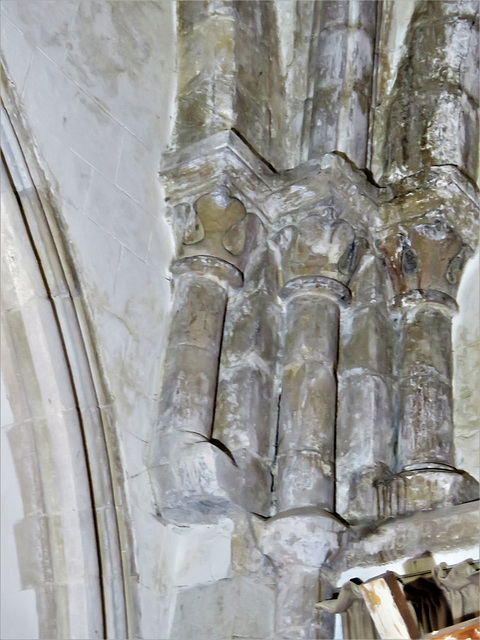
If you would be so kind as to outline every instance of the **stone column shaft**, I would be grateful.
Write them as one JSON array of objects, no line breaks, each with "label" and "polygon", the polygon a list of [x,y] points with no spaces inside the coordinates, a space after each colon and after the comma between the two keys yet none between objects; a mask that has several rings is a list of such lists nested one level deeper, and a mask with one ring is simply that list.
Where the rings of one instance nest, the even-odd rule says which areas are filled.
[{"label": "stone column shaft", "polygon": [[383,515],[426,509],[447,504],[458,504],[478,497],[478,484],[467,474],[455,468],[452,405],[451,318],[458,308],[455,299],[460,274],[470,250],[456,230],[446,221],[444,212],[439,210],[425,213],[423,220],[416,217],[408,227],[405,223],[394,228],[380,245],[389,273],[394,295],[392,308],[394,320],[400,325],[395,362],[397,385],[397,423],[398,427],[397,464],[398,475],[390,493],[385,494]]},{"label": "stone column shaft", "polygon": [[[220,351],[229,286],[238,287],[242,281],[241,273],[233,265],[211,256],[195,256],[182,259],[173,264],[172,271],[175,280],[173,314],[165,363],[164,376],[160,406],[160,417],[151,446],[149,460],[150,475],[157,504],[161,513],[187,520],[202,517],[197,504],[223,505],[228,502],[227,487],[240,487],[237,477],[232,478],[236,470],[229,457],[210,443],[213,422]],[[238,490],[234,499],[240,499]]]},{"label": "stone column shaft", "polygon": [[[381,182],[387,184],[397,181],[399,177],[411,174],[433,166],[455,165],[474,181],[478,174],[478,103],[480,75],[478,69],[479,43],[479,6],[477,1],[433,2],[426,0],[416,3],[408,24],[400,27],[399,16],[403,21],[410,11],[405,12],[401,3],[384,3],[385,11],[378,48],[386,53],[379,60],[375,118],[375,161]],[[399,40],[400,30],[405,30],[401,58],[388,45]]]},{"label": "stone column shaft", "polygon": [[[440,468],[449,467],[454,468],[452,385],[451,346],[451,320],[447,306],[442,310],[435,306],[420,302],[412,308],[407,308],[403,314],[401,332],[400,355],[398,366],[399,418],[398,464],[400,469],[407,470],[432,467]],[[455,308],[455,303],[451,299],[451,308]]]},{"label": "stone column shaft", "polygon": [[364,518],[377,518],[377,506],[375,482],[389,476],[393,461],[393,434],[391,408],[391,322],[388,316],[383,292],[383,275],[379,270],[374,256],[370,255],[365,260],[353,278],[351,284],[353,299],[351,307],[343,313],[339,349],[338,382],[338,404],[336,442],[336,511],[349,522]]},{"label": "stone column shaft", "polygon": [[365,167],[366,160],[373,65],[374,44],[376,24],[376,3],[369,0],[325,1],[318,3],[320,14],[320,29],[318,41],[310,143],[310,159],[336,150],[344,152],[358,167]]},{"label": "stone column shaft", "polygon": [[273,301],[270,293],[262,289],[256,289],[238,297],[229,308],[226,319],[222,349],[213,434],[214,441],[219,441],[229,449],[236,463],[244,472],[246,488],[251,500],[251,512],[269,516],[271,501],[271,466],[273,461],[278,405],[278,392],[275,377],[279,349],[280,327],[280,308]]},{"label": "stone column shaft", "polygon": [[333,510],[334,490],[334,445],[336,402],[336,379],[334,370],[336,365],[339,317],[339,310],[336,302],[323,294],[321,290],[317,292],[293,295],[287,302],[284,365],[278,443],[278,510],[282,511],[305,506],[321,506]]},{"label": "stone column shaft", "polygon": [[[296,564],[288,564],[278,569],[277,575],[275,613],[275,629],[281,640],[313,639],[317,638],[316,620],[317,616],[315,606],[319,598],[319,569],[315,567],[308,567]],[[292,592],[296,593],[292,599]]]},{"label": "stone column shaft", "polygon": [[264,530],[260,533],[259,542],[263,552],[271,558],[276,568],[275,640],[312,640],[318,638],[331,638],[333,631],[333,616],[317,614],[316,607],[319,598],[330,597],[332,593],[331,582],[327,572],[322,569],[328,557],[331,561],[340,546],[341,539],[345,531],[345,526],[332,515],[321,509],[307,508],[276,516],[263,524]]},{"label": "stone column shaft", "polygon": [[227,297],[227,290],[224,282],[196,273],[185,272],[175,281],[175,296],[169,344],[166,355],[161,414],[164,431],[177,431],[194,432],[207,439],[211,436],[218,368],[218,364]]}]

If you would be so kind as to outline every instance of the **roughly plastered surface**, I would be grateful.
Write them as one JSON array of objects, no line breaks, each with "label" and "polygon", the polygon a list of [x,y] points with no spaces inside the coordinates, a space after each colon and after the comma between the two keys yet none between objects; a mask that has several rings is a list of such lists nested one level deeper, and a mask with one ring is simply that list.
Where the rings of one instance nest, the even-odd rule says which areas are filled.
[{"label": "roughly plastered surface", "polygon": [[[1,3],[1,43],[2,57],[32,135],[67,236],[96,333],[99,356],[114,403],[121,450],[129,495],[129,504],[140,566],[144,562],[143,584],[135,585],[141,601],[149,600],[155,587],[157,564],[162,527],[152,516],[151,492],[144,468],[145,445],[155,412],[170,299],[168,269],[172,254],[171,233],[163,217],[163,197],[157,176],[161,155],[169,140],[173,123],[176,80],[175,4],[171,2],[92,2],[7,0]],[[143,619],[142,637],[156,637],[157,619]],[[5,508],[22,509],[12,482]],[[28,637],[34,637],[35,620],[26,620],[21,623]],[[32,597],[32,591],[24,591],[24,598]],[[157,596],[155,610],[161,609]],[[3,615],[1,623],[10,624]]]}]

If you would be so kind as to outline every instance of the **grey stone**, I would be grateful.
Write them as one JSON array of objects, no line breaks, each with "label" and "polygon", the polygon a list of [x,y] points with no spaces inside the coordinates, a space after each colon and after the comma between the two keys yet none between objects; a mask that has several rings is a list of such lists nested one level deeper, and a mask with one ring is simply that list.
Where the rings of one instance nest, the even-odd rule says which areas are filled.
[{"label": "grey stone", "polygon": [[223,347],[221,367],[246,366],[249,362],[267,372],[273,372],[276,362],[279,350],[280,309],[269,294],[261,290],[248,295],[239,297],[234,304],[229,304],[225,320],[223,339]]},{"label": "grey stone", "polygon": [[478,501],[465,504],[411,514],[402,518],[392,519],[382,522],[373,530],[369,527],[365,528],[360,525],[349,530],[349,536],[351,547],[345,554],[345,566],[349,568],[382,565],[401,559],[413,557],[422,553],[428,548],[433,553],[456,550],[459,544],[465,549],[477,546],[479,532]]},{"label": "grey stone", "polygon": [[447,470],[423,468],[416,471],[406,471],[377,485],[378,514],[381,519],[425,510],[436,509],[450,505],[457,505],[478,500],[480,490],[478,482],[466,473],[452,469]]},{"label": "grey stone", "polygon": [[205,437],[210,437],[212,428],[218,361],[217,356],[208,351],[187,345],[177,347],[173,346],[167,349],[162,394],[160,420],[161,430],[178,430],[191,431],[201,434]]},{"label": "grey stone", "polygon": [[219,440],[233,452],[238,449],[248,449],[251,453],[272,460],[275,440],[274,426],[278,409],[278,402],[275,385],[272,373],[263,371],[259,368],[246,364],[232,369],[221,369],[217,392],[214,424],[213,429],[213,437]]},{"label": "grey stone", "polygon": [[236,601],[235,584],[232,580],[225,579],[208,585],[199,585],[178,591],[174,617],[170,637],[180,640],[188,640],[194,637],[200,640],[224,640],[232,637],[233,633],[234,606]]},{"label": "grey stone", "polygon": [[336,511],[349,522],[367,518],[374,519],[378,516],[375,482],[388,478],[393,466],[393,454],[394,432],[392,425],[391,392],[386,382],[377,376],[360,373],[354,376],[339,379],[336,442]]},{"label": "grey stone", "polygon": [[348,310],[342,318],[340,333],[338,370],[342,374],[352,370],[363,370],[372,374],[389,376],[392,372],[392,361],[393,349],[391,331],[391,319],[387,317],[384,311],[376,306],[371,306],[359,310],[355,309]]},{"label": "grey stone", "polygon": [[300,509],[270,519],[259,531],[260,545],[264,552],[271,557],[277,568],[275,637],[290,639],[315,637],[318,618],[315,608],[319,593],[319,570],[326,558],[336,551],[345,528],[334,516],[320,509]]},{"label": "grey stone", "polygon": [[451,387],[436,376],[423,375],[405,379],[399,383],[399,422],[398,461],[401,469],[413,465],[444,464],[454,466],[453,438],[452,405],[452,394]]},{"label": "grey stone", "polygon": [[321,363],[326,367],[332,367],[336,365],[339,316],[338,305],[322,296],[303,296],[299,295],[288,302],[286,313],[286,329],[284,362],[286,366],[304,362]]},{"label": "grey stone", "polygon": [[179,523],[214,522],[224,515],[235,505],[243,505],[243,480],[241,472],[234,464],[228,455],[209,442],[189,435],[178,433],[159,436],[157,446],[163,453],[150,461],[149,472],[159,514],[168,519]]},{"label": "grey stone", "polygon": [[[368,2],[182,2],[55,2],[40,10],[36,1],[2,2],[2,56],[9,74],[2,82],[2,102],[17,133],[31,125],[13,162],[9,135],[1,137],[11,176],[31,176],[28,186],[2,200],[2,212],[20,202],[28,222],[36,189],[46,211],[46,233],[14,228],[18,244],[37,248],[29,261],[6,252],[18,286],[1,291],[7,298],[6,364],[7,432],[14,462],[7,468],[8,576],[13,590],[33,600],[9,597],[3,610],[40,623],[28,637],[232,638],[333,637],[331,622],[315,618],[316,591],[329,598],[339,570],[365,564],[370,572],[424,550],[469,554],[479,535],[472,505],[443,505],[476,498],[479,487],[453,467],[449,318],[464,263],[478,243],[478,195],[473,182],[478,166],[478,2],[460,2]],[[61,578],[20,593],[12,522],[43,517],[48,512],[51,540],[34,528],[19,543],[23,560],[43,554]],[[456,359],[455,398],[468,415],[457,432],[461,461],[471,444],[476,412],[466,400],[475,382],[472,356]],[[203,282],[170,313],[167,270],[174,244],[166,227],[164,195],[178,244],[172,279]],[[283,382],[277,460],[272,469],[278,495],[271,496],[271,472],[282,378]],[[74,521],[91,519],[91,500],[96,510],[97,541]],[[351,521],[347,536],[342,525],[317,510],[320,503]],[[391,476],[392,455],[397,446],[401,465],[420,467]],[[368,240],[372,252],[393,237],[384,254],[359,260]],[[157,189],[155,163],[170,140],[174,146],[162,159],[161,186]],[[83,439],[90,455],[91,495],[82,461]],[[54,310],[35,323],[37,296]],[[470,283],[468,296],[458,303],[477,321]],[[404,314],[404,332],[392,330],[397,353],[391,354],[389,331]],[[473,331],[453,341],[476,349]],[[46,368],[63,358],[63,344],[72,368]],[[93,574],[82,574],[83,549],[87,549]],[[49,338],[58,319],[61,340],[56,346]],[[28,283],[21,273],[33,266],[38,277]],[[75,403],[68,392],[71,374],[76,379]],[[12,110],[11,87],[23,93]],[[156,405],[162,369],[165,377],[160,404]],[[287,232],[277,247],[271,240],[281,229]],[[44,180],[32,160],[36,156],[47,174]],[[330,498],[336,464],[336,504]],[[103,590],[98,581],[97,556],[101,558]],[[303,310],[287,319],[296,299]],[[73,516],[71,495],[83,507]],[[291,506],[288,518],[270,515]],[[127,598],[128,630],[120,599]],[[65,267],[71,288],[58,275]],[[69,332],[76,316],[81,327]]]},{"label": "grey stone", "polygon": [[295,450],[309,450],[318,452],[330,459],[333,453],[333,439],[336,409],[336,379],[331,369],[314,362],[309,362],[305,364],[291,365],[284,370],[279,423],[278,448],[279,452],[284,453]]},{"label": "grey stone", "polygon": [[175,280],[175,299],[171,322],[170,337],[170,344],[175,346],[186,345],[208,350],[218,358],[223,327],[223,319],[227,298],[227,293],[221,285],[211,279],[200,276],[185,274]]},{"label": "grey stone", "polygon": [[328,457],[327,452],[318,453],[310,451],[298,451],[278,455],[278,462],[277,508],[279,512],[302,507],[323,507],[327,509],[333,509],[334,486],[334,469],[332,451]]},{"label": "grey stone", "polygon": [[419,375],[429,372],[443,376],[446,381],[450,380],[452,375],[451,334],[451,319],[443,313],[434,309],[420,307],[415,314],[408,314],[403,323],[398,370],[400,378],[408,376]]},{"label": "grey stone", "polygon": [[[374,71],[373,54],[375,31],[375,10],[370,2],[348,3],[327,3],[321,4],[318,10],[320,17],[320,32],[316,54],[316,61],[309,157],[317,157],[334,149],[344,152],[359,167],[365,167],[367,153],[368,115],[371,98],[371,80]],[[351,51],[356,51],[352,58],[346,54]]]}]

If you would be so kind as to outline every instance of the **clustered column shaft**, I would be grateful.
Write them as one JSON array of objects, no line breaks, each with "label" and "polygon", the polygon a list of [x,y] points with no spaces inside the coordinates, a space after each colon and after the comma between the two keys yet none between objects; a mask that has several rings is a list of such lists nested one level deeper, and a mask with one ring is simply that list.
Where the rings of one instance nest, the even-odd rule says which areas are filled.
[{"label": "clustered column shaft", "polygon": [[349,522],[377,516],[377,502],[374,484],[391,475],[393,456],[392,394],[391,345],[391,320],[387,312],[384,291],[384,272],[372,254],[366,256],[350,283],[353,301],[343,317],[339,347],[338,384],[338,403],[336,444],[336,511]]},{"label": "clustered column shaft", "polygon": [[433,467],[442,468],[455,466],[453,442],[452,373],[451,362],[451,316],[455,311],[456,305],[454,300],[445,296],[440,296],[443,302],[426,299],[418,295],[404,301],[398,369],[399,418],[398,463],[400,469],[406,470]]},{"label": "clustered column shaft", "polygon": [[177,431],[194,432],[206,440],[211,436],[220,349],[229,286],[239,286],[243,278],[235,267],[215,258],[202,256],[182,259],[173,265],[175,299],[165,365],[165,376],[162,397],[162,420],[164,431]]},{"label": "clustered column shaft", "polygon": [[407,512],[447,504],[455,504],[475,498],[478,488],[472,477],[455,469],[453,416],[451,344],[451,318],[457,308],[455,298],[460,274],[469,251],[457,232],[445,219],[441,210],[426,213],[422,221],[417,218],[408,226],[404,224],[385,237],[380,246],[387,265],[394,295],[391,313],[399,326],[395,364],[397,384],[397,471],[401,480],[393,485],[393,506],[386,505],[384,515]]},{"label": "clustered column shaft", "polygon": [[348,291],[342,284],[321,276],[294,280],[284,287],[283,295],[286,299],[286,331],[278,443],[278,510],[282,511],[307,506],[321,506],[330,510],[334,510],[334,456],[336,401],[336,371],[339,317],[338,299],[347,299]]},{"label": "clustered column shaft", "polygon": [[271,468],[273,460],[278,406],[278,385],[276,378],[280,336],[280,309],[276,299],[276,276],[269,252],[263,249],[252,259],[253,268],[248,270],[244,289],[232,300],[227,313],[224,330],[213,434],[213,438],[219,441],[228,448],[245,478],[246,502],[253,512],[269,516],[271,504]]},{"label": "clustered column shaft", "polygon": [[315,77],[309,157],[313,158],[318,157],[335,149],[344,153],[359,167],[365,167],[366,163],[369,120],[369,105],[371,100],[377,4],[368,0],[349,0],[341,2],[325,0],[316,4],[316,10],[319,14],[319,35],[316,57]]}]

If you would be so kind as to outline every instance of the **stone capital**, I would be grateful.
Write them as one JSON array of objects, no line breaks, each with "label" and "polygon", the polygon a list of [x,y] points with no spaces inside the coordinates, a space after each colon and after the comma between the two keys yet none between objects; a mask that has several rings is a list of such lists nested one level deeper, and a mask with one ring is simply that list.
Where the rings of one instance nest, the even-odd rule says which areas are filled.
[{"label": "stone capital", "polygon": [[[464,265],[472,253],[470,247],[462,241],[460,234],[446,219],[441,211],[434,211],[420,219],[416,219],[409,224],[403,223],[394,226],[377,245],[377,247],[385,262],[392,286],[396,303],[422,301],[440,304],[452,301],[456,295]],[[417,292],[416,297],[412,292]]]},{"label": "stone capital", "polygon": [[277,248],[279,256],[284,285],[295,279],[313,277],[320,277],[337,281],[346,286],[357,267],[367,243],[365,239],[358,236],[350,223],[340,217],[332,206],[320,208],[316,213],[311,213],[298,220],[290,220],[276,232],[272,239],[273,244]]},{"label": "stone capital", "polygon": [[[187,202],[176,205],[170,213],[170,219],[175,230],[179,246],[177,253],[180,260],[207,257],[229,264],[243,273],[251,253],[263,233],[262,223],[256,215],[247,211],[243,203],[237,198],[231,197],[226,187],[219,187],[213,191],[203,195],[192,202]],[[209,266],[205,263],[204,267]]]},{"label": "stone capital", "polygon": [[265,554],[272,558],[275,564],[281,566],[298,563],[304,566],[321,567],[325,561],[326,557],[337,551],[340,547],[340,540],[346,529],[346,525],[329,512],[325,510],[310,508],[303,508],[281,513],[264,523],[259,536],[259,543],[262,550]]}]

